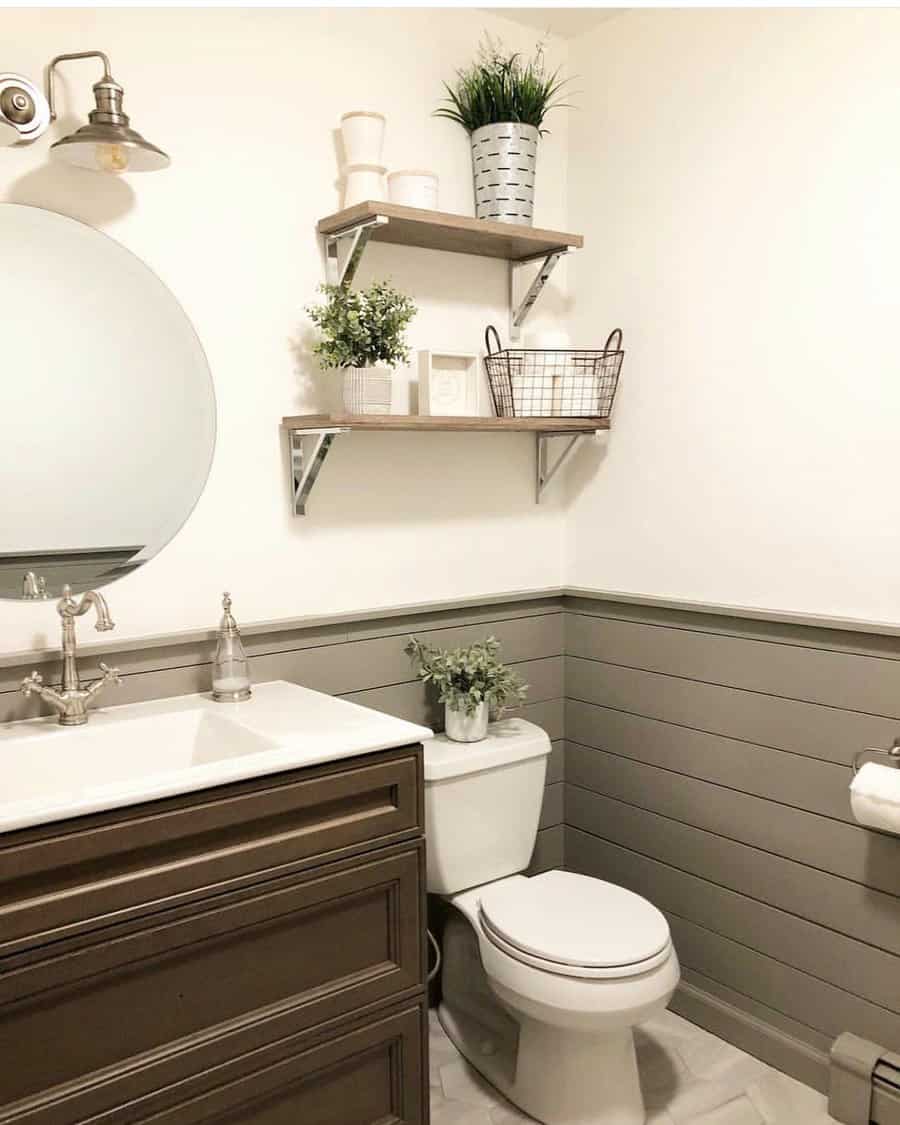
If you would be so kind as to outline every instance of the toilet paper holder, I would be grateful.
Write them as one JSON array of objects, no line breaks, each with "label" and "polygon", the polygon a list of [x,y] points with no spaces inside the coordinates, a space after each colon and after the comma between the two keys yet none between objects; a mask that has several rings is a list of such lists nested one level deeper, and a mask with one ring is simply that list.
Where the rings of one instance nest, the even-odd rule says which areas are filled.
[{"label": "toilet paper holder", "polygon": [[868,755],[887,757],[889,760],[888,764],[900,769],[900,736],[897,736],[889,749],[875,748],[868,748],[858,751],[854,756],[852,764],[852,771],[854,775],[858,772],[861,767],[864,758]]}]

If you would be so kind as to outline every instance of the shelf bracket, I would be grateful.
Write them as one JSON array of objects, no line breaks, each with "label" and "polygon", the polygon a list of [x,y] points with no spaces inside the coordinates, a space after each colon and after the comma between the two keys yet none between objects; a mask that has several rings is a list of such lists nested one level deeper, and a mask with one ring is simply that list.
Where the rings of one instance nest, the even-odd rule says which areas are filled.
[{"label": "shelf bracket", "polygon": [[350,286],[369,240],[377,228],[390,222],[387,216],[374,216],[338,231],[323,236],[326,265],[326,275],[328,283],[333,285]]},{"label": "shelf bracket", "polygon": [[[568,459],[582,438],[590,436],[587,432],[571,433],[561,432],[557,433],[549,432],[536,433],[536,503],[540,503],[545,490],[562,466]],[[568,439],[564,447],[555,460],[551,464],[549,443],[552,438],[564,438]]]},{"label": "shelf bracket", "polygon": [[[546,253],[510,262],[510,327],[509,336],[511,341],[518,341],[521,337],[522,326],[560,259],[569,251],[565,246]],[[515,280],[517,268],[542,258],[543,262],[521,302],[515,306]]]},{"label": "shelf bracket", "polygon": [[307,430],[289,430],[289,440],[290,476],[292,487],[292,505],[294,515],[301,516],[306,514],[306,504],[336,435],[347,432],[346,428],[323,428]]}]

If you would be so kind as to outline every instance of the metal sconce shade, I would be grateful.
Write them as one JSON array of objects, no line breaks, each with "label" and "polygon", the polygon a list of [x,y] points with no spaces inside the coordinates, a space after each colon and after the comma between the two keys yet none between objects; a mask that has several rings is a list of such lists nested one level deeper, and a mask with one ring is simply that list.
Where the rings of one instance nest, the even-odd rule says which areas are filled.
[{"label": "metal sconce shade", "polygon": [[92,123],[84,126],[51,146],[50,152],[53,157],[73,165],[94,170],[114,172],[134,172],[158,170],[168,167],[171,162],[167,154],[146,140],[138,133],[127,126]]},{"label": "metal sconce shade", "polygon": [[83,168],[111,173],[153,171],[168,167],[171,162],[167,154],[130,127],[130,120],[123,108],[123,88],[111,77],[108,58],[101,52],[82,52],[77,54],[57,56],[48,67],[48,99],[51,115],[55,117],[52,77],[58,63],[65,60],[96,57],[102,60],[104,71],[102,79],[93,86],[96,106],[89,114],[89,123],[51,146],[50,153],[52,157]]}]

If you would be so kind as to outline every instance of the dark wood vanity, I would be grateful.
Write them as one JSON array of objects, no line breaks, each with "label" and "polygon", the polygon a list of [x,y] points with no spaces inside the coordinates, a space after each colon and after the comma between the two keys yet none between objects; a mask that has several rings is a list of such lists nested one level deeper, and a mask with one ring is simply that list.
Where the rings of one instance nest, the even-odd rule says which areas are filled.
[{"label": "dark wood vanity", "polygon": [[132,1125],[197,1125],[208,1122],[265,1125],[427,1125],[428,1106],[422,747],[409,746],[0,835],[0,1125]]}]

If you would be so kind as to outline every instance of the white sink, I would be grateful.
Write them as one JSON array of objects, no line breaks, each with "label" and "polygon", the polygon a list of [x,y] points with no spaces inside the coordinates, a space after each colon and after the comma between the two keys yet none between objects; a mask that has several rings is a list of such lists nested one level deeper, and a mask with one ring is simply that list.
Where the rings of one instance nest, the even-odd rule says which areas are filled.
[{"label": "white sink", "polygon": [[293,684],[274,682],[255,686],[251,701],[218,705],[202,694],[92,711],[86,726],[62,728],[54,717],[0,725],[0,832],[182,793],[270,773],[430,739],[431,730]]}]

